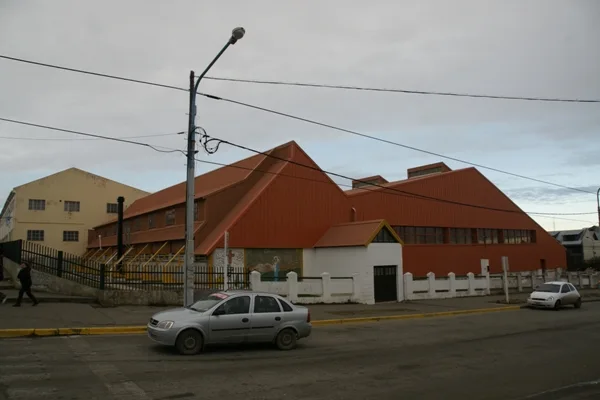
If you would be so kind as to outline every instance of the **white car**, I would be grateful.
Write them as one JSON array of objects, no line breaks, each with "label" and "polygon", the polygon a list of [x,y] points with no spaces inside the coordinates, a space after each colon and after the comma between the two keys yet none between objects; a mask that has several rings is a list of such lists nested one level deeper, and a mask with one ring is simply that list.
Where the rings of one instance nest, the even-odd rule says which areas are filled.
[{"label": "white car", "polygon": [[581,296],[575,287],[570,283],[559,281],[555,281],[553,282],[547,282],[539,286],[532,292],[527,300],[528,305],[533,307],[552,308],[557,310],[563,306],[568,305],[572,305],[576,308],[580,308],[582,303]]}]

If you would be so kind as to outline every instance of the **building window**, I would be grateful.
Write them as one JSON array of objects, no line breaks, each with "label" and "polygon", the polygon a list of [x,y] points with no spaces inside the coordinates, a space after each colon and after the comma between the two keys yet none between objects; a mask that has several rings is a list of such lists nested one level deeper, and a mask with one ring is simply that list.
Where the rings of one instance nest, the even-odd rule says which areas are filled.
[{"label": "building window", "polygon": [[196,222],[199,218],[199,202],[195,201],[197,202],[194,202],[194,219]]},{"label": "building window", "polygon": [[45,210],[45,204],[46,206],[45,200],[41,199],[29,199],[29,210]]},{"label": "building window", "polygon": [[397,243],[396,239],[388,229],[384,227],[378,233],[375,237],[372,242],[375,243]]},{"label": "building window", "polygon": [[79,232],[77,231],[63,231],[63,241],[66,242],[78,242],[79,240]]},{"label": "building window", "polygon": [[436,227],[416,227],[416,244],[443,244],[443,229]]},{"label": "building window", "polygon": [[418,227],[396,226],[393,228],[398,234],[405,244],[443,244],[443,229],[440,227]]},{"label": "building window", "polygon": [[117,214],[118,212],[118,204],[116,203],[107,203],[106,208],[106,212],[110,214]]},{"label": "building window", "polygon": [[472,240],[471,229],[465,228],[449,228],[449,243],[454,244],[471,244]]},{"label": "building window", "polygon": [[133,221],[133,226],[132,231],[137,231],[141,230],[141,218],[135,218]]},{"label": "building window", "polygon": [[173,225],[175,224],[175,220],[176,214],[175,210],[170,210],[166,212],[165,217],[166,215],[165,225],[168,226]]},{"label": "building window", "polygon": [[478,243],[481,244],[498,244],[499,242],[499,237],[498,230],[496,229],[478,229],[477,231],[477,235]]},{"label": "building window", "polygon": [[393,228],[404,243],[405,244],[414,244],[415,242],[415,228],[413,227],[401,226],[393,226]]},{"label": "building window", "polygon": [[28,230],[27,233],[27,240],[30,241],[44,241],[44,230]]},{"label": "building window", "polygon": [[154,214],[149,214],[148,217],[148,229],[152,229],[156,227],[155,222]]},{"label": "building window", "polygon": [[80,202],[78,201],[65,201],[64,204],[64,211],[69,212],[80,212]]},{"label": "building window", "polygon": [[529,230],[516,230],[510,229],[512,230],[503,230],[503,243],[508,244],[524,244],[535,243],[535,231]]}]

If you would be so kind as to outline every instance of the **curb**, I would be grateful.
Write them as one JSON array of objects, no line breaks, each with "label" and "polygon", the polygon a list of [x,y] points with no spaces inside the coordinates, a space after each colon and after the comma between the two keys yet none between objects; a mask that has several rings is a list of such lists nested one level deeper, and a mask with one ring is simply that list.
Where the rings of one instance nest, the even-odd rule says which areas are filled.
[{"label": "curb", "polygon": [[[44,328],[12,329],[0,329],[0,338],[37,337],[73,336],[80,335],[115,335],[138,334],[146,334],[146,325],[142,326],[124,326],[102,327],[70,328]],[[312,326],[322,326],[346,324],[353,323],[416,319],[459,315],[480,314],[494,312],[510,311],[521,310],[520,306],[507,306],[481,309],[449,311],[428,313],[380,316],[325,320],[317,320],[312,322]]]},{"label": "curb", "polygon": [[0,338],[34,337],[72,336],[79,335],[104,335],[127,334],[146,334],[146,326],[120,326],[118,327],[99,327],[77,328],[38,328],[16,329],[0,329]]}]

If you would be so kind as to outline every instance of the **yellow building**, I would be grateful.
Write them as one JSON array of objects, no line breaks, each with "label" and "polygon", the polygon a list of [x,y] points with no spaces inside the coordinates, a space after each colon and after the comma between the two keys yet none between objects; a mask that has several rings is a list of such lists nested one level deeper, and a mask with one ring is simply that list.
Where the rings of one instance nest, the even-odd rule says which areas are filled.
[{"label": "yellow building", "polygon": [[85,253],[88,241],[88,230],[94,227],[117,217],[117,198],[122,195],[125,199],[124,207],[149,194],[141,190],[74,168],[71,168],[14,188],[8,197],[0,215],[0,242],[23,239],[80,256]]}]

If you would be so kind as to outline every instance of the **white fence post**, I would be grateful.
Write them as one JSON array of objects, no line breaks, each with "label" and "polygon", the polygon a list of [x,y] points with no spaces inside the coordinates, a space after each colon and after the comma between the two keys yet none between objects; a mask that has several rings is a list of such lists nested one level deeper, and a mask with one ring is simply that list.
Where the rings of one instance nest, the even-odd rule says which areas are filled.
[{"label": "white fence post", "polygon": [[583,277],[580,271],[577,272],[578,277],[578,281],[580,289],[581,287],[582,289],[584,285],[583,284]]},{"label": "white fence post", "polygon": [[410,300],[412,299],[413,293],[413,277],[412,273],[408,272],[404,274],[404,286],[405,290],[404,291],[405,295],[405,299]]},{"label": "white fence post", "polygon": [[489,270],[488,271],[485,275],[486,282],[485,295],[491,295],[491,280]]},{"label": "white fence post", "polygon": [[288,300],[293,303],[298,301],[298,274],[292,271],[287,274],[288,292]]},{"label": "white fence post", "polygon": [[516,274],[517,282],[517,289],[519,293],[523,292],[523,288],[522,281],[523,276],[522,276],[521,272],[517,272]]},{"label": "white fence post", "polygon": [[591,274],[590,277],[590,288],[597,288],[599,279],[597,274]]},{"label": "white fence post", "polygon": [[467,275],[468,279],[468,292],[469,296],[473,296],[476,294],[475,287],[475,278],[473,273],[471,272],[470,271]]},{"label": "white fence post", "polygon": [[358,273],[354,273],[353,275],[352,273],[352,286],[353,284],[352,301],[355,302],[359,302],[360,294],[360,289],[359,280],[358,281],[359,274]]},{"label": "white fence post", "polygon": [[435,291],[436,287],[435,275],[433,272],[429,272],[428,274],[427,272],[428,286],[428,293],[430,298],[435,298],[436,290]]},{"label": "white fence post", "polygon": [[257,271],[252,271],[250,275],[250,286],[251,290],[256,291],[262,291],[261,288],[261,274]]},{"label": "white fence post", "polygon": [[449,293],[450,297],[456,297],[456,284],[455,273],[451,272],[449,273],[448,273]]},{"label": "white fence post", "polygon": [[322,287],[322,294],[323,302],[327,303],[332,300],[331,299],[331,277],[329,273],[324,271],[321,275]]}]

